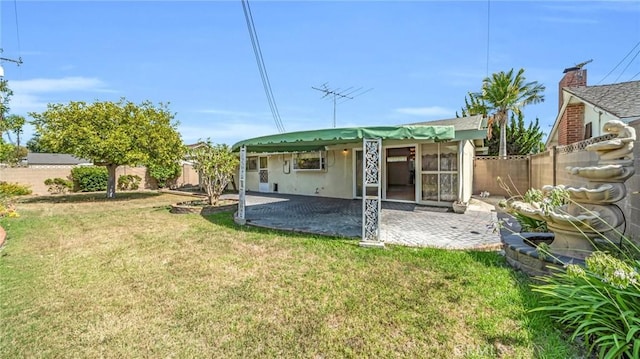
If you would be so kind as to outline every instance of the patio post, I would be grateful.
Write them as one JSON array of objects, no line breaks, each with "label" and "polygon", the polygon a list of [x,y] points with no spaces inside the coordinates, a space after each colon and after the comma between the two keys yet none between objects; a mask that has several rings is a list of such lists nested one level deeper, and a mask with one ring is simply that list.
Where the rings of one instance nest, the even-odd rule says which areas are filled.
[{"label": "patio post", "polygon": [[246,182],[246,146],[242,146],[240,149],[239,179],[239,195],[237,215],[234,219],[236,223],[242,225],[246,224],[245,213],[245,204]]},{"label": "patio post", "polygon": [[362,237],[359,245],[365,247],[369,247],[384,248],[384,244],[380,239],[380,223],[381,201],[381,169],[382,147],[382,139],[369,139],[363,138],[363,177],[362,196],[363,200],[362,215]]}]

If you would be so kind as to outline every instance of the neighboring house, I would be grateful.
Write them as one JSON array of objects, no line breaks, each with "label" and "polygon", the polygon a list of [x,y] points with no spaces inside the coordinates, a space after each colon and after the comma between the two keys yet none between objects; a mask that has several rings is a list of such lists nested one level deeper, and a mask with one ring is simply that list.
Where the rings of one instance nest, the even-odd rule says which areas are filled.
[{"label": "neighboring house", "polygon": [[587,86],[587,70],[580,67],[573,67],[564,70],[564,76],[559,84],[559,111],[552,129],[547,139],[546,148],[558,145],[566,145],[602,135],[602,126],[609,120],[620,120],[629,123],[640,118],[640,81],[634,81],[605,85]]},{"label": "neighboring house", "polygon": [[81,159],[74,156],[68,154],[50,153],[31,153],[31,152],[27,154],[26,163],[29,167],[40,166],[65,166],[88,165],[92,165],[92,160]]},{"label": "neighboring house", "polygon": [[248,139],[235,144],[232,149],[238,152],[243,145],[247,151],[245,187],[250,191],[283,193],[341,198],[362,198],[363,151],[362,147],[363,139],[382,138],[381,167],[381,200],[408,202],[431,205],[450,206],[455,201],[468,201],[471,196],[473,173],[473,161],[477,148],[482,146],[486,133],[486,120],[479,116],[459,118],[397,126],[385,126],[331,129],[294,132]]}]

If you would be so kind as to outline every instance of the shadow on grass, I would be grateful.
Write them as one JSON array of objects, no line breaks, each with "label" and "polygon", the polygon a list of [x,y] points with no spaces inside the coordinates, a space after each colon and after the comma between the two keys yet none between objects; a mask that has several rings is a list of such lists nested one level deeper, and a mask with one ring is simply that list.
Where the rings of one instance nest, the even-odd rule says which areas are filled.
[{"label": "shadow on grass", "polygon": [[116,193],[116,198],[112,199],[106,198],[106,192],[92,192],[90,193],[83,193],[63,195],[40,196],[34,197],[22,198],[18,199],[18,203],[72,203],[95,202],[105,202],[124,201],[150,198],[155,197],[160,195],[160,193],[154,192],[128,192]]},{"label": "shadow on grass", "polygon": [[[506,258],[496,252],[468,252],[469,257],[487,267],[500,267],[508,270],[513,284],[517,290],[524,312],[516,315],[513,319],[523,323],[531,338],[535,349],[535,357],[574,357],[584,354],[583,349],[569,339],[569,335],[545,313],[531,311],[540,305],[541,295],[532,291],[530,285],[535,284],[535,278],[513,268],[506,262]],[[488,340],[507,344],[513,339],[508,335],[487,338]]]}]

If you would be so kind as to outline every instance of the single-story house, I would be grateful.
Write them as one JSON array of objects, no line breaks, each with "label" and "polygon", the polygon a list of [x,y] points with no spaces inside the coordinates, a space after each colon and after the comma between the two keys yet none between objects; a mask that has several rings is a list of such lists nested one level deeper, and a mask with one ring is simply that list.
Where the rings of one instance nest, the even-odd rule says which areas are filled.
[{"label": "single-story house", "polygon": [[31,167],[36,166],[65,166],[88,165],[92,165],[92,161],[90,160],[78,158],[74,156],[69,154],[55,153],[37,153],[29,152],[27,155],[25,164]]},{"label": "single-story house", "polygon": [[546,143],[547,148],[558,145],[567,145],[603,135],[602,128],[605,123],[611,120],[619,120],[627,124],[640,118],[640,81],[631,81],[627,82],[592,86],[587,86],[587,70],[579,66],[564,69],[564,75],[559,84],[559,111]]},{"label": "single-story house", "polygon": [[371,154],[380,161],[380,199],[384,201],[397,201],[438,206],[451,206],[454,201],[467,201],[471,198],[474,156],[486,137],[486,119],[481,116],[458,118],[396,126],[386,126],[328,129],[285,133],[242,140],[232,146],[234,152],[246,148],[246,168],[237,177],[246,190],[268,193],[272,192],[351,199],[362,198],[363,190],[363,139],[381,139],[381,152]]}]

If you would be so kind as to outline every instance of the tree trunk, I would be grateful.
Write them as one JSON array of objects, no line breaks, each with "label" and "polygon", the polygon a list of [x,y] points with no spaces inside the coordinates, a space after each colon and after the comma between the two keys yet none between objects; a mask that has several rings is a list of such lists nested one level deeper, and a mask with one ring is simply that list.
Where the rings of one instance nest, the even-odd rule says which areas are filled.
[{"label": "tree trunk", "polygon": [[500,158],[505,159],[506,159],[507,155],[506,132],[507,132],[506,128],[507,120],[507,113],[505,112],[499,112],[498,114],[499,118],[500,130],[499,155]]},{"label": "tree trunk", "polygon": [[107,195],[106,197],[110,199],[114,199],[116,196],[116,171],[117,165],[115,164],[110,164],[106,165],[108,172],[107,191]]}]

